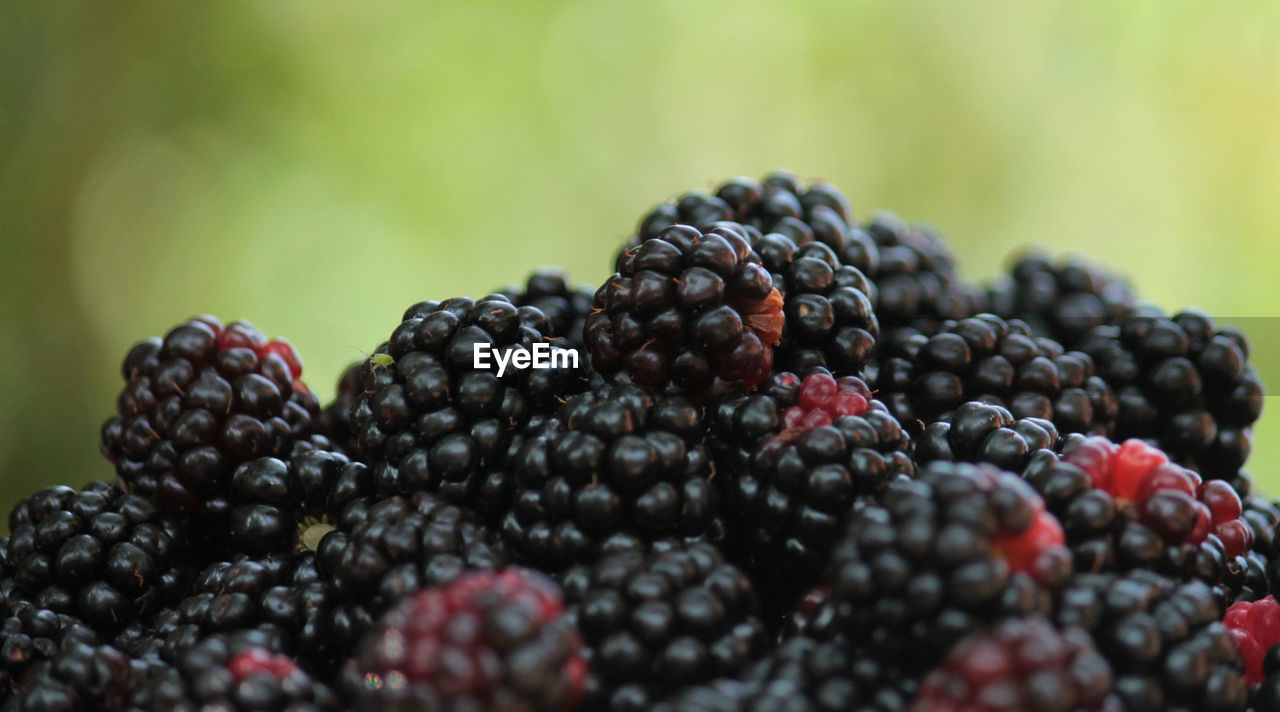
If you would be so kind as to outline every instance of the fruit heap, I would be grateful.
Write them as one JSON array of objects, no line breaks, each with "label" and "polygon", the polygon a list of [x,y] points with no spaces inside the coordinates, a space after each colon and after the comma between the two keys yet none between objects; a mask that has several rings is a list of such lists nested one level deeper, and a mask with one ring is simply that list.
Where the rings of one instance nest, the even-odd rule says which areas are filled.
[{"label": "fruit heap", "polygon": [[99,442],[110,469],[32,494],[11,511],[0,554],[0,710],[379,710],[569,712],[978,712],[1190,710],[1280,712],[1280,507],[1253,491],[1246,464],[1264,393],[1243,334],[1193,309],[1171,315],[1140,301],[1124,278],[1083,259],[1027,254],[987,286],[964,280],[941,234],[882,212],[860,220],[837,188],[777,171],[758,182],[740,177],[652,208],[613,259],[614,272],[594,290],[551,268],[478,299],[457,297],[411,305],[369,356],[345,369],[333,399],[322,405],[304,380],[296,349],[244,323],[197,316],[133,347],[123,359],[123,385]]}]

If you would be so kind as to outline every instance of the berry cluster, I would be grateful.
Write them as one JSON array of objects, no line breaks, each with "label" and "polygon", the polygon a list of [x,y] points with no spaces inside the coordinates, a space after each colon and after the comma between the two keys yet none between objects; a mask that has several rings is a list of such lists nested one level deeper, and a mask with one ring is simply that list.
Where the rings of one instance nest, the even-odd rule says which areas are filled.
[{"label": "berry cluster", "polygon": [[1081,258],[1026,254],[985,287],[964,279],[940,233],[884,213],[859,217],[836,187],[776,171],[759,181],[738,177],[650,209],[599,285],[583,285],[550,267],[486,296],[411,305],[367,357],[347,368],[324,407],[305,384],[296,349],[243,323],[198,316],[128,350],[114,414],[102,425],[100,447],[114,471],[79,488],[51,487],[13,508],[0,547],[0,711],[189,710],[512,712],[1280,712],[1280,506],[1253,491],[1246,464],[1264,393],[1243,334],[1193,309],[1170,315],[1140,301],[1125,279]]}]

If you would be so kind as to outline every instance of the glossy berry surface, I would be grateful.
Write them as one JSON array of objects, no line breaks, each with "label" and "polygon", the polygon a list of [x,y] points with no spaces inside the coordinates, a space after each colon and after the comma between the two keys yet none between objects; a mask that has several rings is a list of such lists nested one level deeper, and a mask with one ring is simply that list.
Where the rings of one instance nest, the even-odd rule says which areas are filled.
[{"label": "glossy berry surface", "polygon": [[595,369],[607,378],[623,374],[632,382],[657,389],[679,391],[701,401],[750,390],[767,376],[773,364],[773,350],[783,336],[783,300],[739,225],[722,224],[704,233],[688,225],[675,225],[623,254],[617,272],[596,292],[592,313],[587,319],[584,338]]},{"label": "glossy berry surface", "polygon": [[569,619],[564,616],[560,592],[551,580],[532,570],[510,568],[495,572],[471,573],[444,585],[426,589],[406,599],[383,618],[345,669],[344,678],[357,710],[429,710],[467,712],[526,710],[530,712],[573,712],[581,701],[585,687],[586,665],[578,635]]}]

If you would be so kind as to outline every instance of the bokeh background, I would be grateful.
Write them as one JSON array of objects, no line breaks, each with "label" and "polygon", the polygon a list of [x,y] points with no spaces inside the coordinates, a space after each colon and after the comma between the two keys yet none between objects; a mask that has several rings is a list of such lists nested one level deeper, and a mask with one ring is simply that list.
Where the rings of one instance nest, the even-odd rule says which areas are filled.
[{"label": "bokeh background", "polygon": [[[1154,0],[1129,2],[733,2],[407,2],[37,3],[0,1],[0,508],[40,486],[111,476],[97,452],[97,426],[112,410],[121,359],[130,344],[197,312],[248,318],[269,334],[290,337],[306,358],[305,378],[327,400],[341,369],[387,337],[405,306],[422,299],[489,292],[540,265],[559,264],[583,282],[602,281],[615,248],[650,204],[739,173],[758,177],[775,166],[836,182],[862,214],[882,208],[935,223],[950,237],[968,275],[981,278],[999,271],[1009,251],[1026,242],[1082,251],[1127,272],[1145,296],[1168,308],[1196,304],[1248,331],[1263,378],[1278,383],[1280,232],[1280,3]],[[1258,432],[1253,471],[1263,486],[1280,494],[1280,414],[1268,413]]]}]

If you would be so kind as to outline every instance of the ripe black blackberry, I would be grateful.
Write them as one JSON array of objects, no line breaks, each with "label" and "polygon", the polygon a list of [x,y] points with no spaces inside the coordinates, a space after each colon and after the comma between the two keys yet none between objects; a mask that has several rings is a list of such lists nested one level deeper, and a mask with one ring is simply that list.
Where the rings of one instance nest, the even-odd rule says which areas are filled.
[{"label": "ripe black blackberry", "polygon": [[739,569],[726,562],[714,546],[703,543],[652,555],[629,550],[605,557],[593,565],[576,566],[561,577],[565,598],[587,648],[588,673],[584,711],[642,712],[680,686],[703,684],[719,677],[737,678],[765,647],[765,628],[756,613],[756,603],[750,580]]},{"label": "ripe black blackberry", "polygon": [[360,389],[360,375],[364,361],[357,361],[347,366],[338,382],[334,400],[323,407],[314,424],[316,432],[327,438],[332,443],[333,448],[351,457],[356,455],[358,448],[355,432],[351,420],[351,410]]},{"label": "ripe black blackberry", "polygon": [[1080,348],[1094,359],[1098,373],[1117,392],[1119,406],[1115,432],[1117,438],[1140,438],[1154,441],[1175,460],[1209,478],[1234,480],[1247,460],[1252,444],[1251,428],[1262,410],[1264,388],[1249,360],[1249,343],[1242,333],[1232,327],[1219,327],[1209,315],[1196,310],[1185,310],[1170,317],[1157,308],[1145,304],[1135,308],[1117,324],[1098,326],[1085,335]]},{"label": "ripe black blackberry", "polygon": [[705,538],[717,540],[723,536],[710,458],[702,442],[705,429],[701,410],[685,397],[661,395],[633,384],[603,385],[569,399],[551,422],[529,436],[510,465],[519,491],[502,522],[502,532],[517,561],[547,571],[556,571],[618,549],[641,550],[658,541]]},{"label": "ripe black blackberry", "polygon": [[363,606],[374,619],[408,595],[427,587],[448,583],[469,570],[491,571],[505,566],[508,560],[507,550],[498,534],[488,528],[474,512],[458,507],[435,495],[420,492],[405,497],[395,496],[379,502],[368,510],[366,520],[349,533],[339,531],[326,535],[316,555],[320,573],[333,579],[339,592],[350,602]]},{"label": "ripe black blackberry", "polygon": [[1253,543],[1252,528],[1244,517],[1240,499],[1228,485],[1219,481],[1202,482],[1196,474],[1170,462],[1164,453],[1141,441],[1133,440],[1117,445],[1097,436],[1074,442],[1058,462],[1047,458],[1024,472],[1024,477],[1044,496],[1049,509],[1061,520],[1077,571],[1125,571],[1138,568],[1150,569],[1181,577],[1196,576],[1210,585],[1228,602],[1267,590],[1265,567],[1250,556]]},{"label": "ripe black blackberry", "polygon": [[340,707],[338,699],[327,686],[301,669],[292,659],[271,649],[259,635],[214,635],[182,650],[176,663],[171,665],[151,662],[146,677],[131,695],[127,709],[131,712],[176,712],[180,710],[215,709],[233,712],[269,712],[287,710],[291,712],[336,712]]},{"label": "ripe black blackberry", "polygon": [[12,579],[0,578],[0,700],[15,689],[21,687],[28,670],[38,663],[52,659],[63,648],[78,644],[95,645],[99,642],[99,635],[85,623],[70,616],[39,608],[25,600],[10,600],[7,593],[12,587]]},{"label": "ripe black blackberry", "polygon": [[302,364],[295,350],[286,340],[269,340],[248,322],[233,322],[225,326],[211,316],[200,316],[177,325],[162,339],[149,339],[134,345],[123,362],[124,387],[117,399],[117,412],[101,428],[101,448],[129,492],[153,499],[162,511],[188,518],[212,519],[210,526],[218,528],[227,512],[226,486],[237,464],[263,456],[287,458],[296,446],[309,447],[313,421],[318,413],[318,401],[300,378]]},{"label": "ripe black blackberry", "polygon": [[1248,701],[1242,659],[1227,630],[1219,621],[1223,612],[1214,593],[1203,582],[1180,582],[1143,569],[1126,574],[1077,574],[1061,593],[1054,620],[1061,626],[1078,626],[1090,632],[1097,647],[1112,667],[1115,693],[1129,712],[1200,710],[1243,711]]},{"label": "ripe black blackberry", "polygon": [[372,474],[364,464],[351,462],[343,454],[322,450],[310,450],[297,454],[287,462],[274,458],[262,458],[245,463],[236,469],[229,484],[228,548],[233,552],[255,556],[282,554],[298,549],[315,549],[319,538],[335,528],[350,529],[362,521],[373,500]]},{"label": "ripe black blackberry", "polygon": [[845,639],[866,645],[883,664],[897,667],[907,674],[923,673],[939,662],[951,645],[972,630],[1006,616],[1048,612],[1052,593],[1070,573],[1069,555],[1063,546],[1062,528],[1030,487],[1015,475],[987,466],[935,462],[921,470],[916,480],[895,480],[884,495],[882,505],[868,505],[852,512],[848,529],[833,551],[830,571],[831,595],[823,606],[832,609],[813,617],[807,632],[820,639]]},{"label": "ripe black blackberry", "polygon": [[141,666],[114,648],[104,645],[93,645],[81,642],[67,642],[52,657],[32,665],[12,691],[5,689],[0,695],[5,712],[92,712],[96,710],[122,710],[139,679]]},{"label": "ripe black blackberry", "polygon": [[682,393],[704,401],[750,390],[767,376],[773,364],[773,350],[783,334],[783,301],[758,255],[751,250],[743,227],[732,223],[721,223],[704,232],[687,225],[675,225],[621,255],[617,271],[597,290],[583,336],[595,369],[606,378],[623,379],[652,388]]},{"label": "ripe black blackberry", "polygon": [[52,487],[40,491],[18,504],[9,516],[10,535],[0,540],[0,577],[13,580],[4,593],[12,605],[24,600],[39,608],[80,619],[108,636],[152,613],[177,602],[189,575],[185,533],[175,522],[162,516],[150,499],[126,493],[116,485],[93,481],[78,492],[68,487]]},{"label": "ripe black blackberry", "polygon": [[717,465],[717,479],[731,556],[761,582],[761,595],[770,619],[817,579],[858,498],[880,495],[895,478],[911,476],[915,468],[908,456],[909,438],[881,402],[872,400],[869,388],[859,379],[847,376],[837,380],[823,368],[801,378],[791,373],[773,374],[756,393],[720,403],[714,410],[711,443]]},{"label": "ripe black blackberry", "polygon": [[948,324],[932,337],[913,336],[909,350],[881,361],[875,383],[878,393],[901,423],[915,432],[933,422],[945,419],[965,402],[979,401],[1005,407],[1019,418],[1039,418],[1052,421],[1061,433],[1110,433],[1117,408],[1115,396],[1104,380],[1094,375],[1089,356],[1078,352],[1064,352],[1061,346],[1049,339],[1032,337],[1026,324],[1016,320],[1007,322],[993,315],[984,314]]},{"label": "ripe black blackberry", "polygon": [[829,641],[821,642],[802,637],[786,639],[748,673],[742,712],[842,712],[848,710],[863,712],[902,712],[916,696],[918,681],[885,667],[874,656],[847,644]]},{"label": "ripe black blackberry", "polygon": [[343,684],[356,712],[392,710],[447,712],[503,712],[510,709],[531,712],[573,712],[582,699],[587,669],[578,635],[569,616],[565,615],[560,591],[550,579],[535,571],[513,567],[497,572],[473,572],[444,585],[418,592],[385,615],[344,669]]},{"label": "ripe black blackberry", "polygon": [[874,291],[866,276],[856,267],[842,263],[834,250],[826,244],[816,241],[798,243],[787,235],[776,233],[763,235],[751,228],[748,232],[752,248],[757,252],[783,298],[785,319],[781,341],[775,352],[775,369],[805,374],[817,367],[825,367],[840,375],[859,375],[871,359],[879,329],[873,306]]},{"label": "ripe black blackberry", "polygon": [[1250,712],[1280,712],[1280,646],[1274,646],[1266,657],[1264,671],[1266,675],[1262,682],[1250,689]]},{"label": "ripe black blackberry", "polygon": [[553,342],[564,347],[581,350],[583,346],[583,330],[592,305],[594,291],[585,285],[572,285],[563,271],[557,268],[545,267],[532,272],[524,286],[510,286],[497,291],[517,306],[531,306],[540,310],[547,318],[548,336],[553,338]]},{"label": "ripe black blackberry", "polygon": [[1083,337],[1093,328],[1107,324],[1115,324],[1131,310],[1137,301],[1135,293],[1125,278],[1079,256],[1069,255],[1055,259],[1041,252],[1030,251],[1017,257],[1012,263],[1006,275],[1001,275],[987,288],[987,309],[1005,319],[1020,319],[1029,325],[1034,335],[1051,338],[1070,349],[1078,347]]},{"label": "ripe black blackberry", "polygon": [[966,402],[944,419],[932,423],[912,439],[912,457],[920,465],[935,461],[987,463],[1008,471],[1026,475],[1035,462],[1033,472],[1058,460],[1058,452],[1067,445],[1051,421],[1038,418],[1016,418],[1005,407],[979,402]]},{"label": "ripe black blackberry", "polygon": [[719,185],[712,195],[696,191],[684,194],[675,201],[657,206],[644,216],[640,222],[637,235],[624,247],[624,251],[638,246],[642,241],[655,238],[665,229],[676,224],[690,225],[702,229],[710,229],[716,222],[731,221],[752,228],[762,234],[776,233],[787,236],[799,246],[816,241],[831,247],[842,263],[869,275],[877,268],[879,257],[874,241],[866,233],[851,229],[855,218],[848,200],[839,189],[827,182],[815,181],[807,185],[793,174],[785,171],[775,171],[759,182],[743,177],[732,178]]},{"label": "ripe black blackberry", "polygon": [[891,213],[878,212],[853,233],[865,235],[875,247],[880,259],[872,270],[863,270],[875,285],[877,314],[884,340],[879,351],[884,355],[895,355],[906,337],[918,334],[931,337],[947,321],[964,319],[980,312],[986,303],[980,290],[960,277],[953,255],[940,234],[928,226],[909,224]]},{"label": "ripe black blackberry", "polygon": [[[358,441],[358,458],[370,464],[377,491],[384,496],[424,491],[437,492],[453,502],[473,507],[491,519],[505,513],[514,485],[501,460],[512,434],[536,409],[551,407],[560,399],[587,386],[586,366],[519,370],[510,365],[500,377],[497,361],[521,351],[544,348],[548,345],[546,316],[533,306],[516,307],[500,295],[474,301],[465,297],[411,306],[392,335],[361,368],[359,391],[350,415]],[[490,368],[476,368],[476,347],[491,348]],[[555,348],[550,353],[560,366],[559,356],[577,352]]]}]

